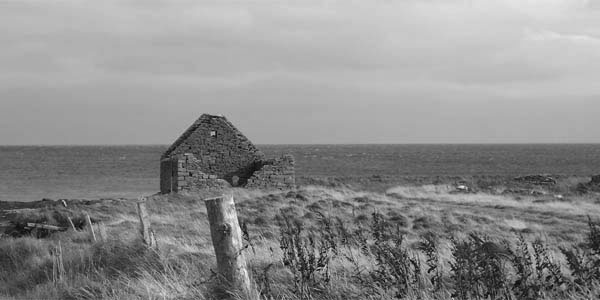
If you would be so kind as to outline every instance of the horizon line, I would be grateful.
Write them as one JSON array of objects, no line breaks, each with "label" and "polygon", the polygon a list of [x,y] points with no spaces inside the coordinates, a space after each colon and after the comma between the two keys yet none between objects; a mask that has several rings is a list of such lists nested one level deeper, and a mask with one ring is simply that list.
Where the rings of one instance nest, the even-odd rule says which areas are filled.
[{"label": "horizon line", "polygon": [[[525,142],[459,142],[455,143],[447,142],[410,142],[406,143],[254,143],[255,145],[262,146],[325,146],[337,145],[341,146],[368,145],[600,145],[600,142],[533,142],[529,143]],[[172,144],[154,144],[151,143],[147,144],[10,144],[0,145],[0,147],[104,147],[111,146],[115,147],[124,146],[162,146],[167,147]]]}]

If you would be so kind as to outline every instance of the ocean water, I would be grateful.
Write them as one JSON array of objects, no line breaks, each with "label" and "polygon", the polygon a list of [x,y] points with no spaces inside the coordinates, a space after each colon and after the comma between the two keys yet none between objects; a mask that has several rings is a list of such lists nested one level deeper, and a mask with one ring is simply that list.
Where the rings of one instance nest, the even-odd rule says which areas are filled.
[{"label": "ocean water", "polygon": [[[544,173],[570,175],[590,175],[600,173],[600,144],[557,145],[528,145],[263,145],[259,146],[267,155],[272,156],[290,153],[296,157],[297,176],[366,176],[377,175],[406,176],[415,175],[424,176],[447,175],[516,175]],[[11,201],[30,201],[45,198],[73,198],[94,199],[108,197],[134,197],[157,192],[159,188],[159,157],[168,146],[1,146],[0,151],[0,200]]]}]

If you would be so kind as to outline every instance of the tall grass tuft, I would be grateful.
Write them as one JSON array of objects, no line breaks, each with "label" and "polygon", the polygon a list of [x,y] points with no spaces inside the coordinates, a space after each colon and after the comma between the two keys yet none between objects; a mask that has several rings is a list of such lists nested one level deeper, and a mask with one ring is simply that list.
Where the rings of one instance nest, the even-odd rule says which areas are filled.
[{"label": "tall grass tuft", "polygon": [[418,245],[417,249],[424,253],[426,257],[427,273],[434,292],[439,292],[444,288],[443,277],[443,271],[441,265],[441,261],[439,255],[438,243],[439,243],[438,239],[433,232],[429,232],[421,235],[421,240]]},{"label": "tall grass tuft", "polygon": [[535,275],[534,259],[529,248],[529,246],[523,235],[518,235],[517,243],[515,250],[511,250],[512,258],[512,262],[515,269],[515,275],[516,279],[513,283],[512,289],[515,296],[519,299],[529,300],[538,299],[541,297],[541,285],[539,284]]},{"label": "tall grass tuft", "polygon": [[329,268],[331,259],[335,251],[330,241],[326,239],[322,239],[320,235],[313,231],[306,230],[301,222],[291,222],[289,217],[284,217],[281,225],[280,247],[283,252],[283,264],[292,272],[294,279],[294,286],[296,291],[301,299],[310,299],[315,292],[322,291],[329,282],[330,278]]},{"label": "tall grass tuft", "polygon": [[483,238],[476,234],[471,234],[468,239],[460,241],[452,239],[453,245],[452,254],[454,261],[451,265],[451,276],[454,282],[454,290],[453,297],[460,299],[511,299],[509,288],[506,263],[510,260],[510,253],[503,247],[496,243]]},{"label": "tall grass tuft", "polygon": [[398,226],[394,227],[384,216],[379,213],[375,212],[372,216],[371,228],[372,232],[372,243],[365,240],[361,241],[364,255],[373,257],[375,261],[374,269],[369,274],[371,284],[375,292],[383,290],[387,292],[392,291],[396,298],[404,298],[412,291],[419,289],[421,285],[421,266],[420,261],[415,254],[408,250],[405,244],[405,237]]}]

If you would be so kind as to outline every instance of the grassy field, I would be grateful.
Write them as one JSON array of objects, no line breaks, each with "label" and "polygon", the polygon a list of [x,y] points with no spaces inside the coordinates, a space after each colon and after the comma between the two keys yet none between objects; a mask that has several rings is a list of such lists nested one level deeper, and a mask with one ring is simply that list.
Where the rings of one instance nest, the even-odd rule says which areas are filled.
[{"label": "grassy field", "polygon": [[[580,195],[574,192],[574,187],[580,180],[566,179],[552,188],[536,188],[536,193],[505,193],[510,188],[500,183],[468,182],[473,188],[471,193],[457,193],[453,185],[431,181],[392,187],[381,184],[369,190],[360,185],[314,182],[302,186],[295,192],[276,192],[233,190],[240,221],[247,227],[245,254],[261,299],[595,299],[600,298],[600,234],[597,222],[600,218],[600,198],[595,194]],[[40,239],[28,236],[0,238],[0,299],[218,299],[222,297],[215,288],[215,261],[203,199],[212,195],[157,195],[148,198],[148,205],[158,244],[158,251],[145,249],[140,239],[139,226],[134,200],[105,200],[88,203],[71,202],[67,208],[59,206],[11,211],[13,219],[65,226],[69,215],[80,227],[83,214],[88,214],[107,231],[107,241],[92,242],[85,229],[58,233]]]}]

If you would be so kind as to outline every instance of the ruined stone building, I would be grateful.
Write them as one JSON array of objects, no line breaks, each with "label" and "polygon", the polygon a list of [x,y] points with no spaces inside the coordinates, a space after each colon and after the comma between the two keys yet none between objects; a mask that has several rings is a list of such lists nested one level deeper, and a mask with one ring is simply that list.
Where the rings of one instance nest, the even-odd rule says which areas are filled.
[{"label": "ruined stone building", "polygon": [[160,183],[161,193],[198,190],[231,186],[236,187],[271,189],[289,189],[295,187],[295,177],[294,160],[292,156],[288,155],[275,159],[269,159],[223,116],[219,116],[204,114],[179,137],[161,157],[160,172]]}]

